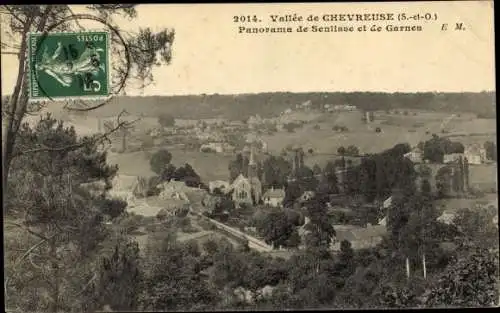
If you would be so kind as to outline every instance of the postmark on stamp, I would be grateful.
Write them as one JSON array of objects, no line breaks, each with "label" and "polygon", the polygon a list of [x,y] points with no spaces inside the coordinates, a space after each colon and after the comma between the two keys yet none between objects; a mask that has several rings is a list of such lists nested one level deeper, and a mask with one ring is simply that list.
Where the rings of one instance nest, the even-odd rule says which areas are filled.
[{"label": "postmark on stamp", "polygon": [[49,33],[29,33],[29,40],[28,59],[30,71],[29,97],[30,101],[89,99],[102,99],[108,97],[111,93],[109,69],[110,65],[109,33],[105,31],[89,31],[85,32]]}]

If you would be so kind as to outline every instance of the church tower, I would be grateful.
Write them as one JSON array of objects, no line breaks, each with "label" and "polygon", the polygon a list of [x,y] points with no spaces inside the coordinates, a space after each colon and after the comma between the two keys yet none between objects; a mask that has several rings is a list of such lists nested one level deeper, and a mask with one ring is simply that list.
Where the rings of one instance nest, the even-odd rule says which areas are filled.
[{"label": "church tower", "polygon": [[254,150],[254,146],[252,145],[250,149],[250,154],[248,167],[248,171],[247,178],[251,179],[252,178],[256,178],[258,177],[258,173],[257,164],[255,160]]}]

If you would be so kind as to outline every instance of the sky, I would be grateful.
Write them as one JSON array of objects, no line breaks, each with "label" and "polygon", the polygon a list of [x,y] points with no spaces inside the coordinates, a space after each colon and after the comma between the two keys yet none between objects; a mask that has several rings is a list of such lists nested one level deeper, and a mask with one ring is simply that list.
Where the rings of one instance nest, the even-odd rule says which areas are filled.
[{"label": "sky", "polygon": [[[301,4],[191,4],[186,5],[160,4],[147,4],[137,6],[138,16],[133,22],[118,18],[115,23],[125,30],[133,31],[141,27],[149,27],[153,29],[174,28],[176,33],[173,49],[172,65],[154,68],[155,84],[147,87],[141,92],[129,88],[126,94],[162,95],[251,93],[277,91],[303,92],[326,91],[365,91],[398,92],[439,91],[450,92],[495,90],[493,4],[487,1],[477,2],[445,2]],[[311,15],[352,13],[359,14],[385,12],[397,14],[404,12],[411,14],[428,12],[437,14],[439,21],[402,23],[396,21],[389,23],[396,25],[422,25],[424,30],[420,32],[368,32],[334,33],[238,34],[238,25],[232,21],[235,15],[258,15],[263,21],[260,26],[271,26],[269,14],[288,14]],[[17,71],[17,57],[2,55],[2,89],[4,94],[9,94],[13,89]],[[452,29],[456,22],[463,22],[466,31],[441,31],[441,24],[448,23]],[[316,24],[322,26],[334,25],[333,23],[309,22],[309,26]],[[76,13],[85,12],[83,7],[75,5],[73,9]],[[352,25],[356,27],[363,23],[337,23],[338,26]],[[374,23],[366,22],[368,28]]]}]

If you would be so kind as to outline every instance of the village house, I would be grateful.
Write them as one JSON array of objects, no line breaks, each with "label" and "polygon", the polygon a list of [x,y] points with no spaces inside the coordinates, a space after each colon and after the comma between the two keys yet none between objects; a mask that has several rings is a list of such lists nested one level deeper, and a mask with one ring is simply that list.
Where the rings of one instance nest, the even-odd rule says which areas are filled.
[{"label": "village house", "polygon": [[315,196],[315,192],[313,191],[306,191],[299,197],[298,201],[301,202],[305,202],[310,200],[314,198]]},{"label": "village house", "polygon": [[306,101],[301,104],[297,104],[296,107],[298,109],[310,110],[312,106],[312,101],[310,100],[308,100]]},{"label": "village house", "polygon": [[467,159],[469,164],[473,164],[478,165],[484,163],[486,160],[486,151],[484,148],[477,144],[473,144],[465,148],[464,154]]},{"label": "village house", "polygon": [[170,180],[171,181],[161,183],[157,186],[161,191],[159,195],[160,198],[165,200],[170,199],[178,200],[189,201],[188,196],[187,198],[186,192],[193,188],[187,186],[184,182],[180,181]]},{"label": "village house", "polygon": [[450,154],[445,154],[443,157],[443,163],[446,164],[457,162],[460,158],[464,156],[464,154],[460,153],[454,153]]},{"label": "village house", "polygon": [[269,205],[275,207],[280,207],[282,204],[285,197],[285,193],[284,189],[274,189],[272,186],[271,189],[267,190],[265,194],[263,196],[263,200],[266,205]]},{"label": "village house", "polygon": [[423,159],[423,152],[418,148],[414,148],[413,150],[403,155],[405,157],[410,160],[414,163],[422,163]]},{"label": "village house", "polygon": [[454,211],[450,210],[445,210],[437,219],[437,221],[441,222],[448,225],[452,224],[454,220],[456,215]]},{"label": "village house", "polygon": [[256,116],[250,116],[247,121],[247,124],[250,129],[254,129],[261,125],[263,122],[262,118],[258,115],[254,115]]},{"label": "village house", "polygon": [[333,225],[336,232],[335,237],[331,244],[331,249],[334,251],[340,251],[341,241],[346,240],[351,243],[351,247],[355,250],[363,249],[368,248],[373,248],[381,242],[383,237],[386,233],[386,227],[382,225],[369,225],[366,227],[362,227],[350,225]]},{"label": "village house", "polygon": [[391,196],[384,200],[381,206],[381,215],[382,215],[378,222],[378,225],[386,226],[387,224],[387,219],[388,211],[392,205],[393,198]]},{"label": "village house", "polygon": [[200,152],[204,152],[211,151],[218,153],[222,153],[223,152],[223,148],[221,143],[205,143],[207,144],[202,144],[200,148]]},{"label": "village house", "polygon": [[334,105],[333,108],[336,111],[353,111],[357,109],[357,107],[353,105],[345,104],[341,105]]}]

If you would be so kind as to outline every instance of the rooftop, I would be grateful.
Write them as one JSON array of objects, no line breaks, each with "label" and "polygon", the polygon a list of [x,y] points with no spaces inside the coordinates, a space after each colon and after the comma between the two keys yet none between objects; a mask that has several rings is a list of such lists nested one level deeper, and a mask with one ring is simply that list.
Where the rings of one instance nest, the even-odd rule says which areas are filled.
[{"label": "rooftop", "polygon": [[352,225],[333,225],[336,232],[336,238],[340,241],[344,240],[353,241],[357,241],[368,240],[372,239],[376,237],[381,237],[386,234],[386,227],[382,225],[378,225],[365,227],[361,227]]},{"label": "rooftop", "polygon": [[282,189],[270,189],[265,192],[264,197],[277,198],[281,198],[285,197],[285,191]]}]

